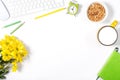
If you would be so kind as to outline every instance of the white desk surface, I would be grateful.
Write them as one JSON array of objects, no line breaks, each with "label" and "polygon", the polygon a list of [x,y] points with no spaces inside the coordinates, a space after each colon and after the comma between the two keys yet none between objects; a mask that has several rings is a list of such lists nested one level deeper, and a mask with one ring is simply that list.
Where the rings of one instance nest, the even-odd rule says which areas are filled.
[{"label": "white desk surface", "polygon": [[[118,41],[115,45],[111,46],[104,46],[100,44],[97,40],[97,37],[96,37],[98,29],[102,28],[101,27],[101,26],[110,24],[114,19],[120,21],[120,7],[119,0],[95,0],[96,1],[103,1],[107,6],[109,11],[108,16],[108,18],[103,22],[97,22],[97,23],[89,21],[86,15],[87,8],[90,3],[94,2],[94,0],[82,0],[77,0],[81,6],[81,9],[79,14],[75,17],[65,13],[68,12],[65,10],[48,16],[40,19],[38,20],[34,20],[35,15],[24,16],[24,18],[22,18],[18,19],[26,22],[24,26],[23,26],[17,31],[13,34],[23,41],[26,45],[29,51],[29,55],[27,59],[23,62],[19,70],[15,73],[10,72],[7,76],[7,80],[95,80],[97,76],[97,74],[103,65],[106,60],[110,55],[116,46],[119,47],[120,45],[120,38]],[[15,28],[16,27],[9,27],[11,28],[1,29],[0,35],[3,36],[3,34],[9,34],[11,30]],[[1,21],[1,26],[5,25],[11,22],[17,21],[16,18],[15,20]],[[117,29],[119,32],[120,28],[119,25],[118,25]]]}]

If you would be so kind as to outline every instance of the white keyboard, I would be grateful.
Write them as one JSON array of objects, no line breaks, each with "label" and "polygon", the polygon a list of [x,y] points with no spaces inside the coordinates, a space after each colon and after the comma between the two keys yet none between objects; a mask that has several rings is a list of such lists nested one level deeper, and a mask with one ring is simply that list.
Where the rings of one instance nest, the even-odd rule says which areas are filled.
[{"label": "white keyboard", "polygon": [[55,9],[61,7],[65,6],[64,5],[64,0],[3,0],[3,1],[9,12],[11,17],[16,17],[30,13],[37,12],[38,11],[42,11],[50,9]]}]

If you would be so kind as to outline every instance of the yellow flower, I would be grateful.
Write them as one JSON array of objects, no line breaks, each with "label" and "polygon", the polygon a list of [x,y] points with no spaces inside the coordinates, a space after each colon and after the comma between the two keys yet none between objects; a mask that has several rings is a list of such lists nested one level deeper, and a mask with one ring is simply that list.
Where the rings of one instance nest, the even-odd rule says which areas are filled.
[{"label": "yellow flower", "polygon": [[10,55],[8,50],[4,50],[1,52],[2,58],[2,60],[7,61],[11,60],[12,58],[11,53]]},{"label": "yellow flower", "polygon": [[17,63],[22,62],[24,57],[26,56],[28,52],[27,51],[23,43],[14,36],[5,35],[5,38],[1,40],[0,41],[0,45],[1,53],[0,53],[2,57],[3,60],[6,61],[14,60],[16,62],[12,63],[13,65],[12,70],[15,71],[17,70]]},{"label": "yellow flower", "polygon": [[22,62],[22,57],[20,53],[19,54],[17,53],[13,53],[13,58],[16,59],[17,62]]},{"label": "yellow flower", "polygon": [[15,61],[13,62],[12,63],[12,72],[16,72],[18,68],[17,62]]}]

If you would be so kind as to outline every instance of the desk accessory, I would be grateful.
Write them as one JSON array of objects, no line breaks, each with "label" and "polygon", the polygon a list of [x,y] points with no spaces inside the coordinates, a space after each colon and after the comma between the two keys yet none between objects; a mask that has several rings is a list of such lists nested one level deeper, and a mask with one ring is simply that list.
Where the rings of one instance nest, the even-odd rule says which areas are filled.
[{"label": "desk accessory", "polygon": [[3,28],[7,28],[14,25],[21,23],[21,24],[10,33],[11,34],[12,34],[25,24],[25,22],[22,23],[20,22],[22,21],[18,21],[14,22],[3,27]]},{"label": "desk accessory", "polygon": [[99,70],[98,76],[96,80],[99,80],[100,77],[102,80],[120,80],[120,53],[118,52],[119,48],[116,47],[106,62],[100,71]]},{"label": "desk accessory", "polygon": [[39,16],[35,17],[35,19],[37,19],[50,15],[63,10],[66,8],[59,8],[59,9],[49,12]]},{"label": "desk accessory", "polygon": [[118,38],[118,33],[116,29],[115,28],[118,23],[118,21],[117,20],[113,21],[113,23],[111,25],[107,25],[100,28],[97,34],[97,38],[100,43],[105,46],[110,46],[114,44],[115,44]]},{"label": "desk accessory", "polygon": [[3,28],[5,28],[15,25],[19,23],[21,23],[21,21],[18,21],[14,22],[10,24],[4,26]]},{"label": "desk accessory", "polygon": [[72,15],[76,15],[78,13],[79,9],[79,4],[75,1],[70,1],[69,4],[67,11],[68,14]]},{"label": "desk accessory", "polygon": [[25,24],[25,22],[22,23],[9,34],[12,34]]},{"label": "desk accessory", "polygon": [[54,10],[58,8],[64,7],[64,0],[0,0],[0,9],[1,11],[0,12],[3,14],[0,14],[0,20],[6,20],[10,17],[13,18],[18,17],[32,13],[37,12],[43,12],[49,10]]},{"label": "desk accessory", "polygon": [[10,16],[10,15],[7,8],[6,7],[2,0],[0,0],[0,20],[7,20]]}]

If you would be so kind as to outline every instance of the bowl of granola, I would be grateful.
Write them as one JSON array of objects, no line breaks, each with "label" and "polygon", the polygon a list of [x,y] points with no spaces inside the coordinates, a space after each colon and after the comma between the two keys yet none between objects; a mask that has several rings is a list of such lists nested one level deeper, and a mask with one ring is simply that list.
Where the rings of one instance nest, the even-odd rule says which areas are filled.
[{"label": "bowl of granola", "polygon": [[103,21],[106,17],[107,15],[107,10],[105,4],[104,4],[100,2],[94,2],[90,4],[87,10],[87,15],[89,20],[95,22]]}]

